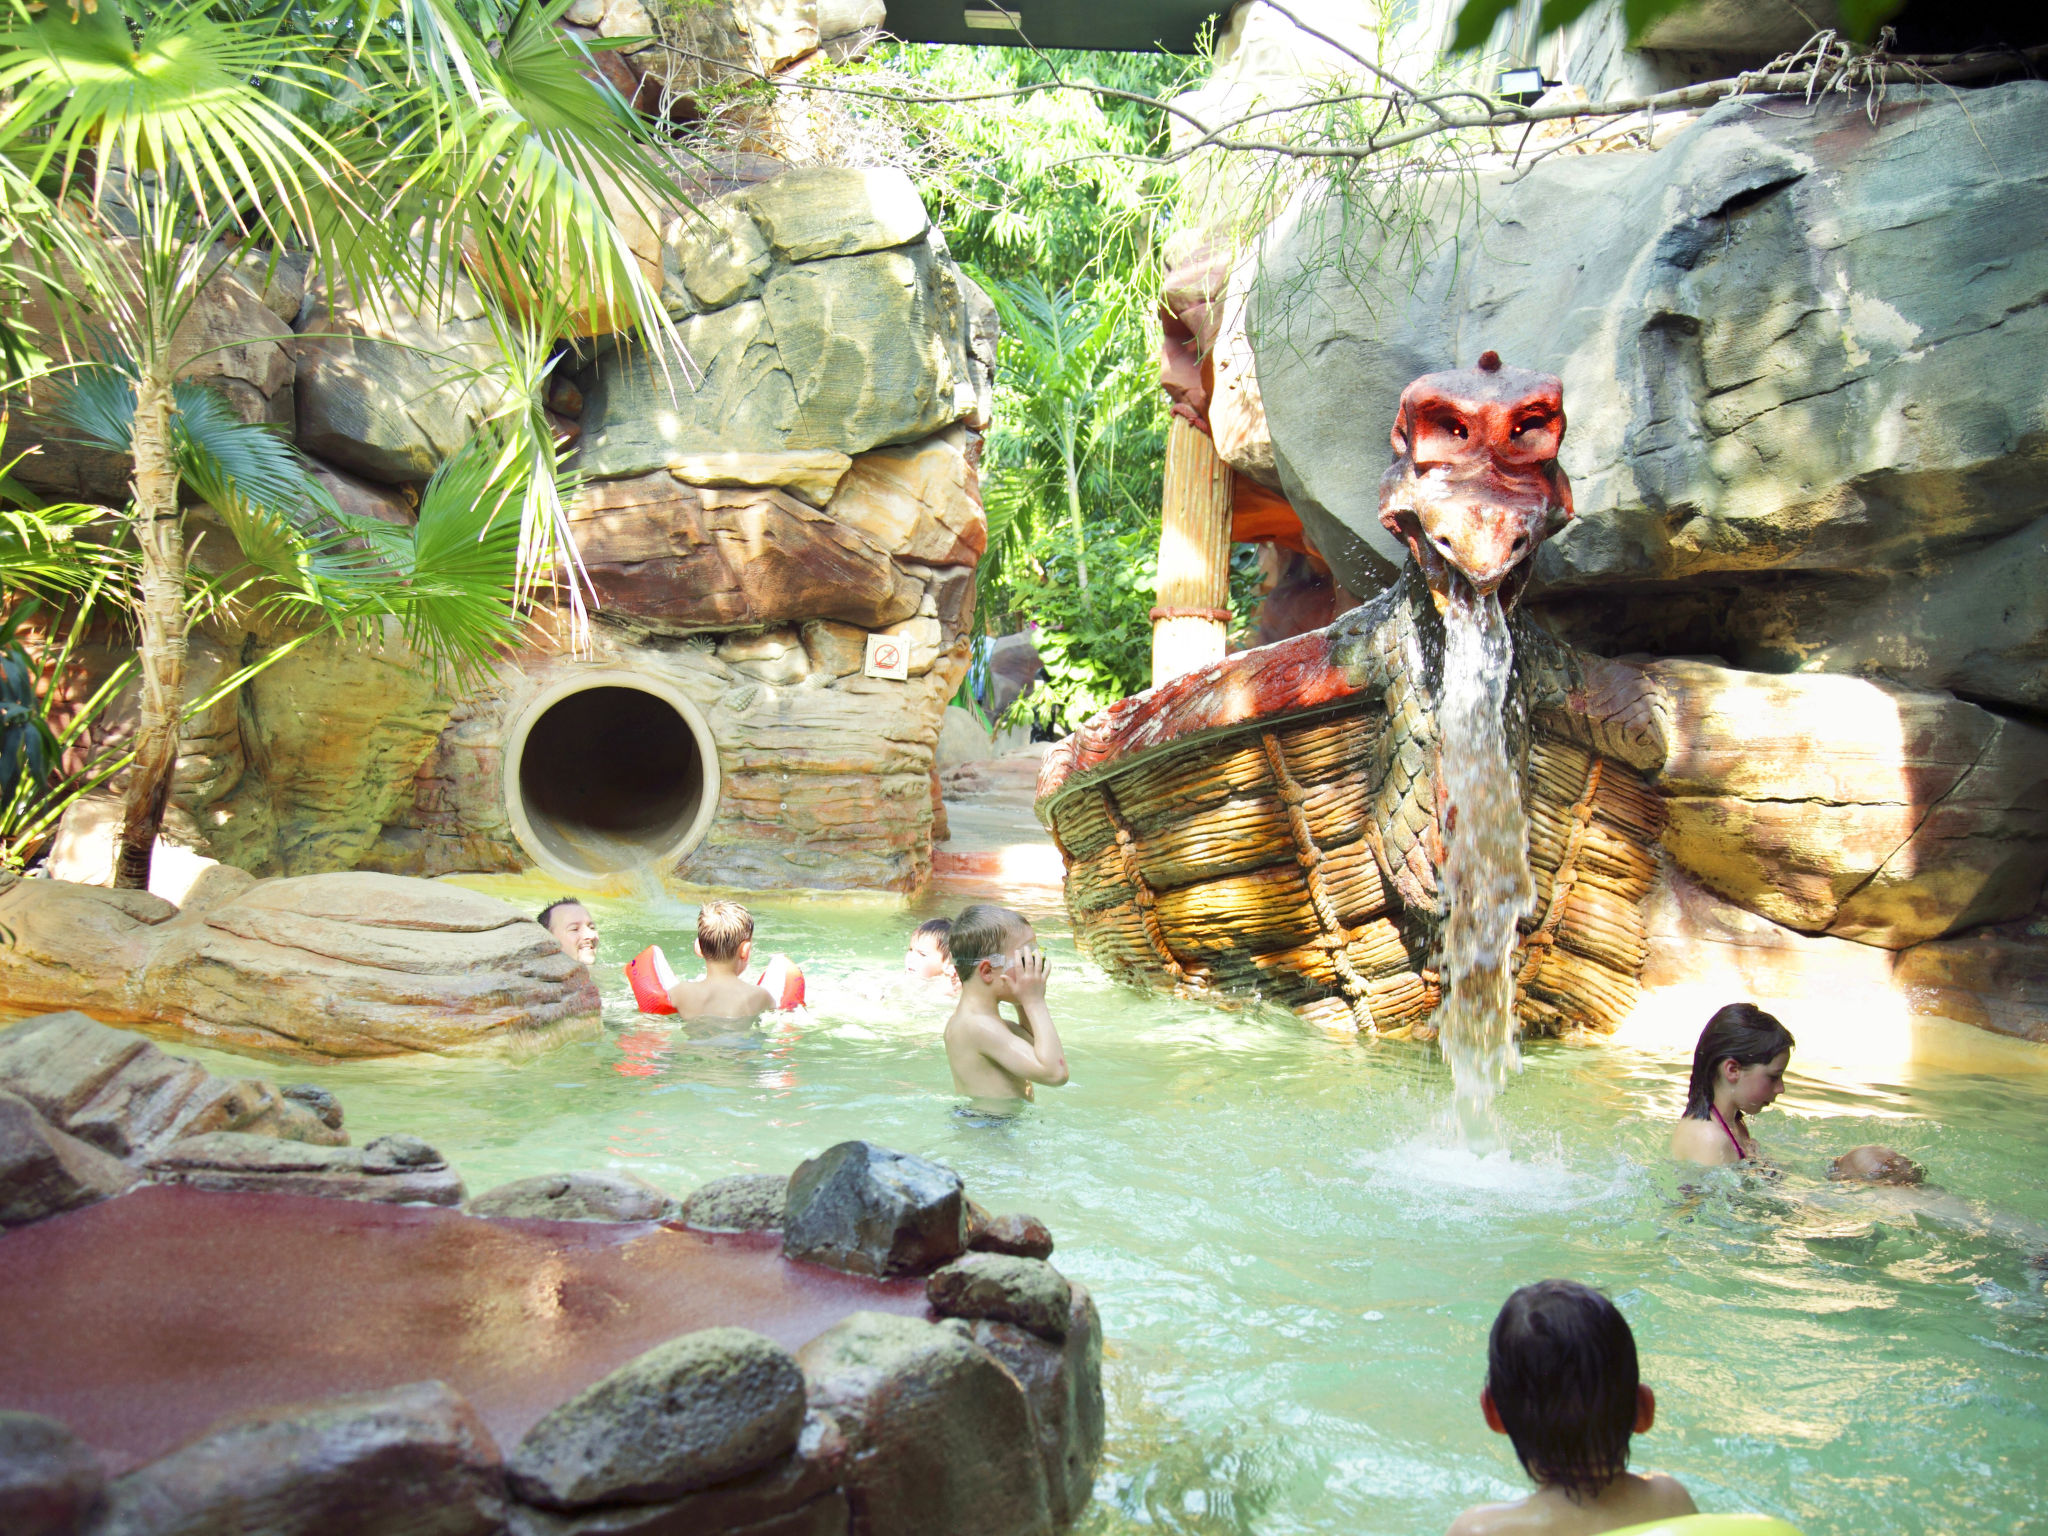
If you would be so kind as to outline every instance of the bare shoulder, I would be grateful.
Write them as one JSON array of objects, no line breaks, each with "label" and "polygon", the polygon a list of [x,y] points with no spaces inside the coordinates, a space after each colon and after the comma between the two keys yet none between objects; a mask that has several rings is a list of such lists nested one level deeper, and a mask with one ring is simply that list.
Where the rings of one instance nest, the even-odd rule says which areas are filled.
[{"label": "bare shoulder", "polygon": [[1653,1472],[1644,1475],[1646,1498],[1655,1508],[1651,1518],[1694,1514],[1698,1510],[1687,1489],[1675,1478],[1667,1474]]},{"label": "bare shoulder", "polygon": [[1670,1147],[1673,1156],[1681,1160],[1706,1164],[1716,1164],[1734,1161],[1734,1150],[1718,1127],[1708,1121],[1686,1118],[1679,1121],[1672,1131]]},{"label": "bare shoulder", "polygon": [[1503,1536],[1524,1523],[1516,1518],[1524,1511],[1527,1500],[1473,1506],[1460,1513],[1450,1525],[1447,1536]]}]

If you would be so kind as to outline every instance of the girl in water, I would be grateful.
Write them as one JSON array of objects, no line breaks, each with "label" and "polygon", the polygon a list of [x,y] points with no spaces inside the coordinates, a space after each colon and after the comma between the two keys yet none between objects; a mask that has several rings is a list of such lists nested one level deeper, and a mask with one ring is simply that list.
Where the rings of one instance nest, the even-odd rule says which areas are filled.
[{"label": "girl in water", "polygon": [[1794,1042],[1792,1035],[1775,1017],[1746,1002],[1721,1007],[1710,1019],[1696,1046],[1685,1110],[1672,1135],[1671,1150],[1676,1159],[1704,1164],[1727,1164],[1754,1158],[1757,1149],[1747,1130],[1746,1116],[1764,1109],[1780,1095]]}]

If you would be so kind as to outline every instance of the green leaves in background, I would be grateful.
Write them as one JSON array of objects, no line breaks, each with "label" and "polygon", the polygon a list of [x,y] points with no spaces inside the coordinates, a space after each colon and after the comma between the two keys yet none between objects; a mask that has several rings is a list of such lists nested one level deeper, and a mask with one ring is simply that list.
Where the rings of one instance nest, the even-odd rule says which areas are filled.
[{"label": "green leaves in background", "polygon": [[[1500,20],[1517,9],[1522,0],[1466,0],[1457,15],[1450,45],[1451,52],[1468,52],[1483,48]],[[1880,26],[1904,8],[1906,0],[1838,0],[1835,7],[1843,32],[1858,43],[1870,43]],[[1624,0],[1623,14],[1630,41],[1637,41],[1658,22],[1700,5],[1705,0]],[[1546,37],[1572,23],[1591,7],[1595,0],[1545,0],[1537,20],[1536,38]]]}]

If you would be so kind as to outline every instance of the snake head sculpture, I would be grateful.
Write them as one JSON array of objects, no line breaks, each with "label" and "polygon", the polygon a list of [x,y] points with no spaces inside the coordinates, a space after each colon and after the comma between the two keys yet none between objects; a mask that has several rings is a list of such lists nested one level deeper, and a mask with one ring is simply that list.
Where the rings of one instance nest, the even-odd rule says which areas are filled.
[{"label": "snake head sculpture", "polygon": [[1559,377],[1504,366],[1497,353],[1487,350],[1473,368],[1424,375],[1404,389],[1391,435],[1395,458],[1380,484],[1380,516],[1383,526],[1406,542],[1441,612],[1451,603],[1497,593],[1503,609],[1510,608],[1526,588],[1541,542],[1562,529],[1573,513],[1570,484],[1557,458],[1566,423]]}]

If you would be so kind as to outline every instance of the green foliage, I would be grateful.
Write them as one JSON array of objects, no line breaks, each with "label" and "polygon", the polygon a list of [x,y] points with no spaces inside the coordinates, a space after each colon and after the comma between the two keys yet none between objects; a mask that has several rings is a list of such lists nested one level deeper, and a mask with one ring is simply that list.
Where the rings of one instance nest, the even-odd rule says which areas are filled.
[{"label": "green foliage", "polygon": [[[1457,15],[1450,47],[1452,52],[1470,52],[1483,47],[1500,19],[1518,7],[1524,0],[1466,0]],[[1880,26],[1903,8],[1906,0],[1839,0],[1836,8],[1843,31],[1858,43],[1869,43]],[[1704,0],[1624,0],[1623,15],[1631,42],[1639,39],[1658,21],[1701,4]],[[1537,37],[1547,36],[1569,25],[1591,7],[1595,0],[1545,0],[1538,18]]]},{"label": "green foliage", "polygon": [[59,758],[58,741],[46,718],[32,660],[18,637],[20,625],[36,612],[38,605],[29,601],[0,621],[0,804],[13,802],[19,792],[39,790],[47,781]]}]

